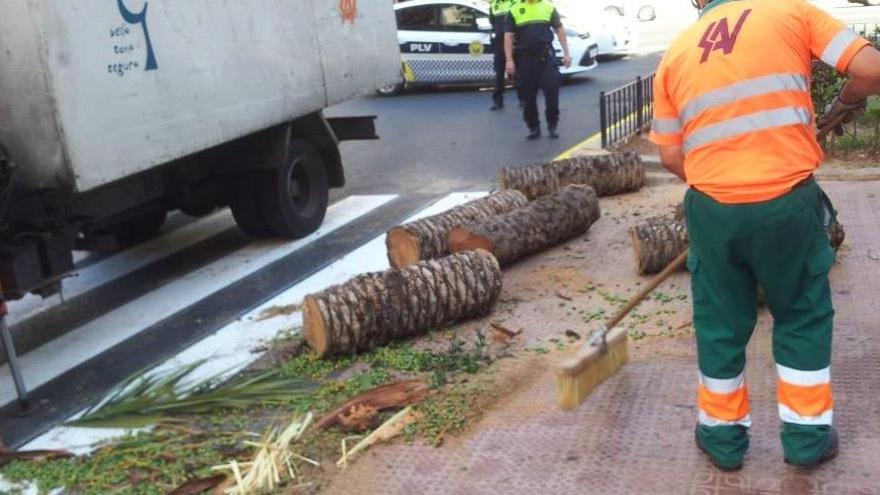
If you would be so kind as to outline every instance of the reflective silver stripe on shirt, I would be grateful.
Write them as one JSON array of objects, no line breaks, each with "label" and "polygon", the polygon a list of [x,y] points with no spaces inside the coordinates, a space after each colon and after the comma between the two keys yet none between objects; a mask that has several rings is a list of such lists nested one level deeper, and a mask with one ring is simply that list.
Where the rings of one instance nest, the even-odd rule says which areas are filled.
[{"label": "reflective silver stripe on shirt", "polygon": [[733,118],[701,128],[690,134],[684,141],[685,153],[697,147],[735,136],[772,128],[798,124],[811,125],[812,121],[811,111],[802,107],[784,107],[779,109],[757,112]]},{"label": "reflective silver stripe on shirt", "polygon": [[833,38],[824,51],[821,56],[822,61],[833,67],[837,67],[840,60],[846,50],[858,37],[856,33],[850,29],[844,28]]},{"label": "reflective silver stripe on shirt", "polygon": [[681,112],[681,119],[685,124],[707,109],[756,96],[785,91],[808,91],[809,85],[807,76],[794,73],[784,73],[764,76],[740,82],[724,87],[713,90],[695,98],[686,104]]},{"label": "reflective silver stripe on shirt", "polygon": [[682,131],[682,126],[680,120],[675,118],[654,118],[651,129],[660,134],[680,134]]}]

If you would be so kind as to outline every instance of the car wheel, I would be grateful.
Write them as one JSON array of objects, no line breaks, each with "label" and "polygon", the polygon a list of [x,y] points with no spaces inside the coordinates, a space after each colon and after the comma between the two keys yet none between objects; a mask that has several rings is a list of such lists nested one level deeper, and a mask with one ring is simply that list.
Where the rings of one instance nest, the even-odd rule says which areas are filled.
[{"label": "car wheel", "polygon": [[384,86],[376,90],[379,95],[388,97],[400,95],[404,91],[405,87],[405,83],[402,81],[397,83]]},{"label": "car wheel", "polygon": [[323,159],[319,151],[306,140],[295,138],[290,142],[290,151],[287,161],[275,170],[258,172],[256,180],[256,190],[258,194],[259,207],[268,226],[275,235],[290,238],[301,238],[315,231],[322,223],[325,215],[329,198],[329,189],[327,173]]}]

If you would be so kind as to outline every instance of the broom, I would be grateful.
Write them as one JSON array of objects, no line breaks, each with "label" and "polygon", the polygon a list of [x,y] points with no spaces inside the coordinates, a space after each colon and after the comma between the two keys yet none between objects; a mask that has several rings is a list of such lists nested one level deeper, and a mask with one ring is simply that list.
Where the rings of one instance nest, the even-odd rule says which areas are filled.
[{"label": "broom", "polygon": [[685,265],[689,251],[685,250],[668,266],[599,329],[591,334],[590,339],[579,350],[576,355],[564,362],[557,370],[557,401],[560,407],[567,411],[578,407],[595,388],[615,373],[628,361],[626,329],[614,328],[657,287],[673,273]]}]

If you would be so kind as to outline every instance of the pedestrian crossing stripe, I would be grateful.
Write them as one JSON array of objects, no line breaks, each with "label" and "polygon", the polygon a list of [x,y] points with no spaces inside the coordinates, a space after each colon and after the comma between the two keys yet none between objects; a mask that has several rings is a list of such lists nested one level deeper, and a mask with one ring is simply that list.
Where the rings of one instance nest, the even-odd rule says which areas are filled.
[{"label": "pedestrian crossing stripe", "polygon": [[[180,299],[177,306],[193,302],[193,298],[183,299],[183,286],[196,293],[214,290],[267,263],[272,256],[280,256],[280,250],[295,251],[328,236],[348,223],[354,223],[367,212],[380,208],[396,197],[392,195],[347,197],[330,208],[323,229],[302,242],[260,241],[241,250],[250,252],[249,256],[233,253],[204,267],[170,283],[172,294],[160,297],[164,287],[127,304],[126,315],[138,321],[127,328],[115,328],[124,335],[109,335],[103,325],[86,326],[94,331],[86,332],[81,328],[75,329],[75,338],[60,338],[46,345],[56,354],[47,353],[41,348],[21,357],[27,363],[25,376],[32,387],[46,383],[63,370],[83,362],[122,339],[142,331],[152,318],[144,319],[144,314],[159,317],[170,314],[154,311],[172,311],[162,299]],[[165,361],[158,369],[168,369],[205,359],[208,364],[196,371],[206,377],[225,370],[235,371],[241,369],[260,356],[255,351],[272,339],[280,329],[298,326],[302,320],[299,314],[288,316],[282,321],[278,318],[261,319],[267,308],[298,303],[307,294],[344,281],[361,272],[388,269],[383,233],[247,312],[241,317],[223,326],[215,332]],[[88,451],[95,442],[125,432],[118,430],[100,430],[64,427],[57,427],[27,444],[27,448],[67,448],[79,453]],[[430,207],[418,209],[407,221],[438,213],[486,193],[452,193],[433,203]],[[0,396],[6,404],[14,399],[8,367],[4,365],[0,373]],[[224,277],[218,277],[218,269],[234,271],[240,265],[255,265]],[[130,311],[146,301],[141,316]],[[121,310],[115,307],[110,313]]]}]

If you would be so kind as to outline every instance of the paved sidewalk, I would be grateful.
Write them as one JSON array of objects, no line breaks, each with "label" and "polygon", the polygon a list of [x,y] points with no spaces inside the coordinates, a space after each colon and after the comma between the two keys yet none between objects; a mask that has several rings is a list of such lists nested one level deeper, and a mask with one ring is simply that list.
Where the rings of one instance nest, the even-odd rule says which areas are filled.
[{"label": "paved sidewalk", "polygon": [[[840,458],[811,473],[783,464],[775,405],[775,372],[770,351],[769,316],[763,313],[749,352],[748,376],[753,410],[752,446],[743,471],[729,475],[715,470],[694,446],[696,372],[693,336],[647,338],[631,344],[632,361],[624,370],[593,393],[582,407],[571,413],[560,412],[554,404],[555,384],[550,365],[558,354],[533,362],[533,379],[498,404],[464,436],[449,441],[440,448],[399,442],[371,450],[330,485],[327,493],[440,494],[633,494],[637,493],[742,494],[880,494],[880,396],[876,382],[880,370],[880,234],[880,182],[828,182],[823,184],[839,208],[848,237],[832,275],[832,284],[838,313],[834,346],[835,421],[841,437]],[[624,208],[626,214],[602,218],[588,243],[586,271],[622,284],[635,284],[626,228],[640,194],[658,201],[676,197],[683,189],[663,185],[623,199],[605,201],[606,209]],[[532,259],[512,269],[505,292],[522,289],[524,272],[539,273],[550,261]],[[529,320],[537,322],[555,320],[556,300]],[[685,303],[671,319],[676,324],[691,317]],[[672,283],[687,285],[687,274],[679,274]],[[566,254],[557,250],[547,255],[558,260]],[[597,260],[597,250],[608,254],[610,260]],[[618,252],[613,253],[615,238],[620,240]],[[574,241],[574,251],[580,251],[580,241]]]}]

